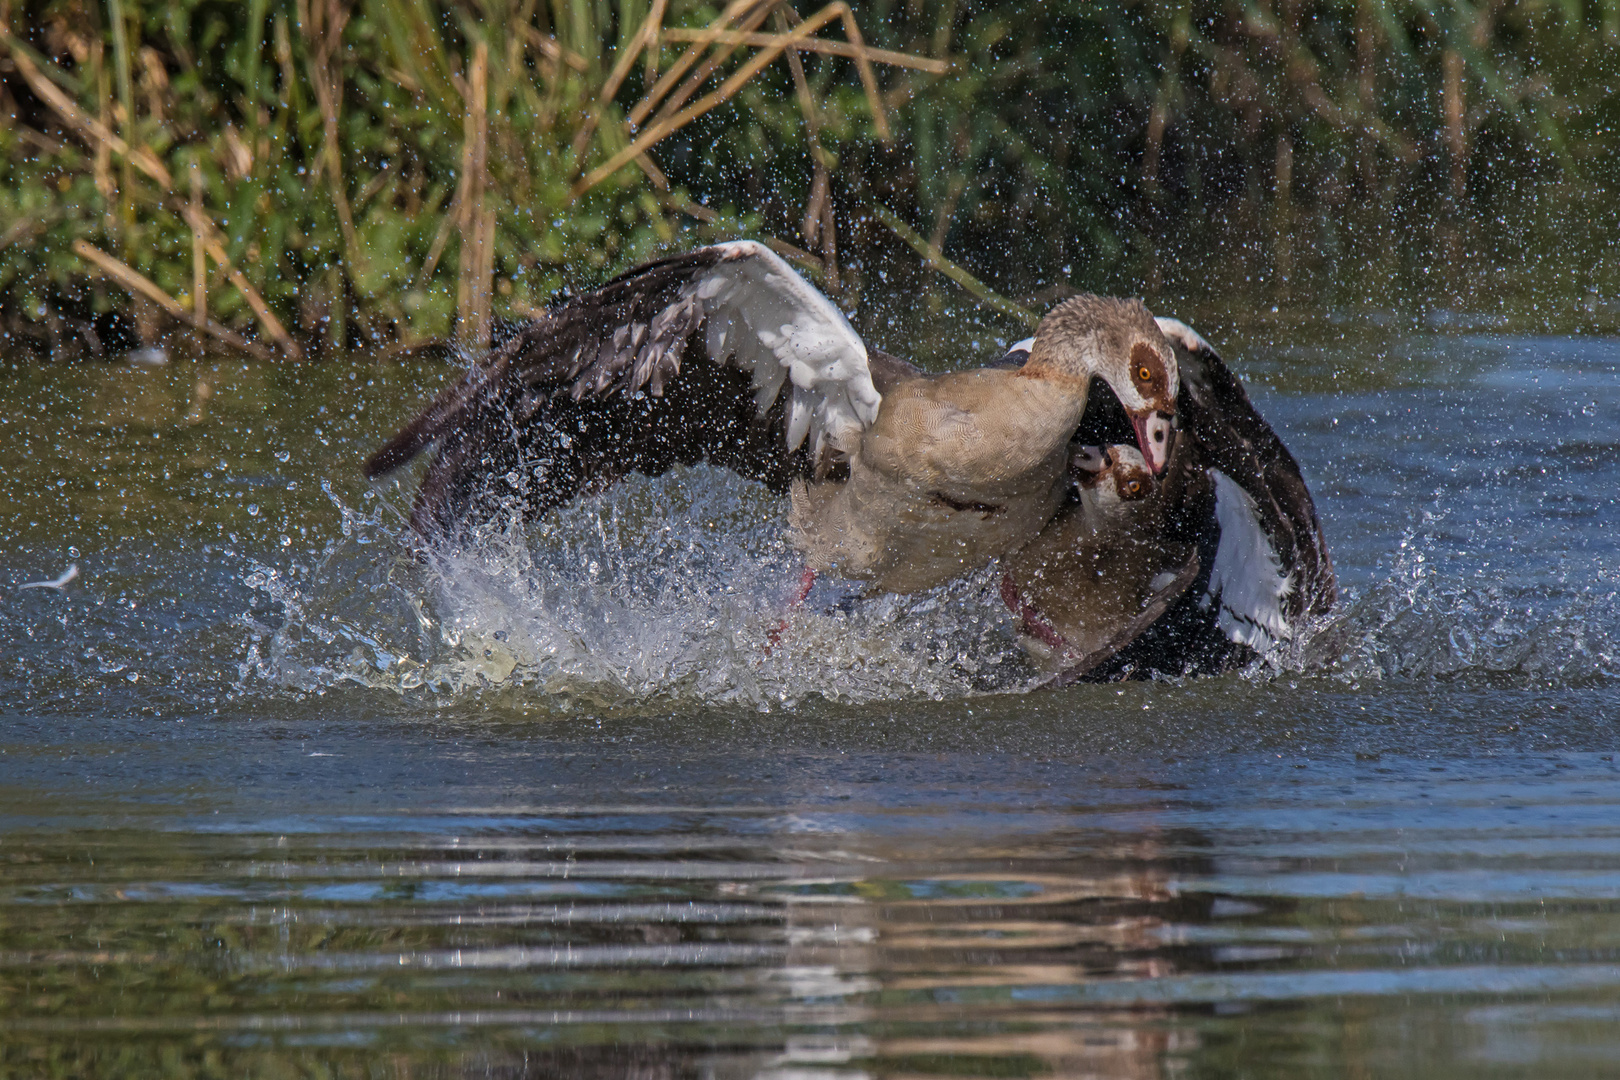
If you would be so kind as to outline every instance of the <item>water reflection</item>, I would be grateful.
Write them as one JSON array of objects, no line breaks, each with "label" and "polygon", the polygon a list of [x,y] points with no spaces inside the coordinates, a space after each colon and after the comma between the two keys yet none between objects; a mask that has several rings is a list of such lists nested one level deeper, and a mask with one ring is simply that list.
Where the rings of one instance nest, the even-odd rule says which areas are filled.
[{"label": "water reflection", "polygon": [[[1207,769],[1137,763],[1111,779],[1097,764],[985,759],[972,780],[942,774],[929,793],[914,790],[915,757],[812,766],[752,805],[695,802],[670,786],[679,773],[784,769],[792,758],[696,754],[665,743],[632,802],[585,807],[591,788],[566,770],[495,764],[511,742],[462,751],[498,785],[523,775],[514,797],[559,791],[553,806],[302,816],[269,833],[259,824],[281,794],[273,779],[222,800],[223,815],[162,816],[166,831],[9,830],[0,912],[0,1041],[20,1054],[69,1045],[87,1072],[156,1059],[180,1045],[248,1072],[279,1062],[383,1053],[443,1075],[576,1075],[879,1076],[1181,1076],[1247,1060],[1239,1045],[1258,1038],[1278,1056],[1252,1072],[1281,1075],[1315,1056],[1389,1064],[1384,1039],[1400,1043],[1404,1075],[1443,1075],[1425,1038],[1456,1023],[1453,1004],[1478,1004],[1462,1032],[1480,1062],[1508,1063],[1496,1023],[1570,1032],[1574,1042],[1538,1050],[1541,1063],[1620,1049],[1608,1003],[1620,999],[1620,938],[1613,933],[1620,888],[1620,777],[1608,756],[1571,756],[1543,782],[1442,775],[1426,760],[1377,760],[1326,769],[1301,786],[1292,765],[1238,757]],[[1424,802],[1394,843],[1383,824],[1394,803],[1343,799],[1380,769],[1394,786],[1385,794]],[[442,751],[371,733],[365,739],[449,781]],[[308,745],[250,737],[271,779],[309,757]],[[31,809],[83,813],[48,795]]]},{"label": "water reflection", "polygon": [[25,948],[8,941],[0,965],[33,985],[5,1003],[9,1038],[206,1034],[208,1043],[247,1049],[267,1038],[278,1048],[324,1043],[321,1032],[339,1030],[360,1046],[389,1046],[400,1028],[449,1048],[475,1029],[513,1037],[537,1026],[599,1051],[603,1064],[625,1061],[615,1047],[666,1031],[684,1058],[718,1037],[739,1040],[734,1066],[781,1078],[839,1065],[836,1075],[910,1072],[949,1057],[956,1075],[1006,1075],[1009,1068],[1061,1075],[1157,1076],[1166,1050],[1191,1044],[1165,1029],[1165,1008],[1073,1008],[1062,990],[1110,980],[1171,978],[1186,966],[1166,946],[1166,928],[1207,903],[1177,901],[1151,841],[1116,842],[1081,856],[1060,854],[1084,838],[1032,836],[1018,844],[887,843],[875,836],[807,831],[803,815],[745,817],[704,825],[702,812],[682,815],[693,832],[669,838],[670,816],[613,815],[643,830],[559,835],[437,837],[385,848],[355,849],[352,838],[252,837],[144,851],[103,880],[70,872],[113,854],[106,835],[84,836],[13,864],[29,867],[0,892],[2,908],[44,910],[58,942],[116,936],[118,948]]}]

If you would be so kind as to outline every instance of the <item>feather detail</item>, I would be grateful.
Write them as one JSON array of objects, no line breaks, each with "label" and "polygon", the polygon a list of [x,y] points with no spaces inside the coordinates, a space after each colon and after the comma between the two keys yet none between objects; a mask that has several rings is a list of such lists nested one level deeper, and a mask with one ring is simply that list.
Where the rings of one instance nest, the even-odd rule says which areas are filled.
[{"label": "feather detail", "polygon": [[1285,572],[1263,526],[1255,500],[1226,474],[1215,469],[1208,470],[1215,489],[1215,514],[1220,532],[1207,595],[1220,606],[1216,623],[1229,639],[1263,652],[1292,637],[1292,629],[1285,611],[1285,601],[1294,590],[1293,574]]},{"label": "feather detail", "polygon": [[[717,245],[722,258],[699,284],[710,322],[709,341],[711,357],[730,356],[753,376],[761,413],[780,391],[784,374],[795,388],[787,448],[797,450],[808,433],[814,446],[829,444],[840,453],[854,453],[859,432],[875,420],[881,397],[873,384],[866,349],[842,312],[766,246],[749,240]],[[748,330],[746,343],[736,332],[740,325]]]},{"label": "feather detail", "polygon": [[[837,308],[766,246],[741,240],[655,261],[553,307],[473,366],[365,464],[368,477],[388,473],[436,442],[440,451],[422,481],[412,521],[432,536],[453,533],[520,508],[532,515],[635,470],[655,475],[677,462],[713,461],[782,490],[793,475],[822,476],[854,451],[881,403],[861,340]],[[514,473],[523,479],[516,501],[505,478]],[[546,434],[569,432],[566,442]]]}]

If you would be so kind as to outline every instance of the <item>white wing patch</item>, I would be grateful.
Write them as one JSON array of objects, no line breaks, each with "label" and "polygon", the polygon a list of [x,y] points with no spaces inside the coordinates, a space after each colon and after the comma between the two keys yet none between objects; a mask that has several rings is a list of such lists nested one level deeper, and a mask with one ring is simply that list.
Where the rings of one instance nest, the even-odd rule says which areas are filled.
[{"label": "white wing patch", "polygon": [[1214,354],[1215,350],[1200,334],[1185,323],[1177,319],[1158,316],[1155,321],[1166,338],[1177,344],[1190,353],[1205,351]]},{"label": "white wing patch", "polygon": [[710,356],[722,364],[728,357],[752,375],[759,412],[767,411],[788,381],[792,387],[787,426],[788,449],[795,450],[809,437],[814,455],[819,457],[826,445],[846,455],[857,450],[862,431],[874,421],[882,398],[873,385],[865,347],[842,312],[768,247],[751,240],[716,245],[725,253],[721,262],[697,279],[697,293],[708,320],[707,345]]},{"label": "white wing patch", "polygon": [[1260,522],[1255,501],[1235,481],[1216,469],[1208,470],[1216,490],[1215,512],[1220,533],[1207,593],[1219,603],[1218,626],[1229,638],[1263,653],[1293,635],[1281,603],[1293,590],[1292,574],[1283,574],[1279,559]]},{"label": "white wing patch", "polygon": [[[1033,347],[1035,340],[1033,336],[1014,343],[1008,347],[1000,361],[1004,363],[1010,362],[1015,359],[1026,359]],[[1022,358],[1018,358],[1016,354],[1023,354]]]}]

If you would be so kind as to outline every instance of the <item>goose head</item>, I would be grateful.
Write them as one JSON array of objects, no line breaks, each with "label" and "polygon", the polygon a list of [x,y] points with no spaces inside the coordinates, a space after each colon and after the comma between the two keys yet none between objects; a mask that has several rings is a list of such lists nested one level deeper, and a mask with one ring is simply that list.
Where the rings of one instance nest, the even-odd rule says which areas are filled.
[{"label": "goose head", "polygon": [[1080,295],[1064,301],[1045,316],[1038,327],[1024,368],[1037,372],[1051,371],[1083,380],[1088,388],[1093,377],[1101,378],[1115,394],[1128,417],[1142,457],[1151,474],[1163,473],[1169,459],[1179,377],[1174,352],[1147,308],[1139,300]]},{"label": "goose head", "polygon": [[1124,444],[1109,446],[1084,446],[1077,448],[1071,457],[1070,473],[1079,490],[1082,500],[1095,509],[1107,510],[1119,505],[1146,499],[1157,490],[1157,484],[1145,458],[1136,447]]}]

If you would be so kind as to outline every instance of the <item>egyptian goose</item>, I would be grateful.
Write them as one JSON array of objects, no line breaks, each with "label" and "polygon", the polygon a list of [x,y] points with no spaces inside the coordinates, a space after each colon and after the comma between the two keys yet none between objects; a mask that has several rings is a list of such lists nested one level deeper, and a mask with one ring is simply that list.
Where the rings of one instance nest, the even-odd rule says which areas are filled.
[{"label": "egyptian goose", "polygon": [[[1175,349],[1180,377],[1178,423],[1167,471],[1151,492],[1131,446],[1075,447],[1071,500],[1029,546],[1009,559],[1002,595],[1035,647],[1063,669],[1057,681],[1118,678],[1130,675],[1212,673],[1240,665],[1294,637],[1308,617],[1329,611],[1336,599],[1336,581],[1317,512],[1294,457],[1253,406],[1241,383],[1204,338],[1176,319],[1159,318],[1157,324]],[[1101,402],[1084,417],[1077,441],[1128,437],[1128,426]],[[1013,345],[1002,363],[1020,364],[1030,342]],[[1077,568],[1104,569],[1102,585]]]},{"label": "egyptian goose", "polygon": [[872,592],[914,593],[987,564],[1035,539],[1068,496],[1070,446],[1095,386],[1101,383],[1150,472],[1168,466],[1180,376],[1172,344],[1140,301],[1080,296],[1046,314],[1019,365],[931,375],[866,347],[840,311],[764,244],[738,240],[659,260],[558,305],[478,362],[365,464],[368,477],[390,471],[435,441],[440,447],[420,486],[412,523],[427,538],[455,540],[477,525],[520,513],[533,516],[633,471],[657,476],[676,463],[712,462],[791,494],[790,537],[811,569],[866,582]]},{"label": "egyptian goose", "polygon": [[1166,537],[1164,494],[1136,447],[1127,445],[1077,447],[1070,462],[1076,497],[1069,501],[1032,542],[1006,558],[1001,590],[1004,603],[1021,617],[1025,645],[1042,661],[1076,678],[1097,666],[1140,637],[1192,583],[1200,566],[1195,546]]}]

